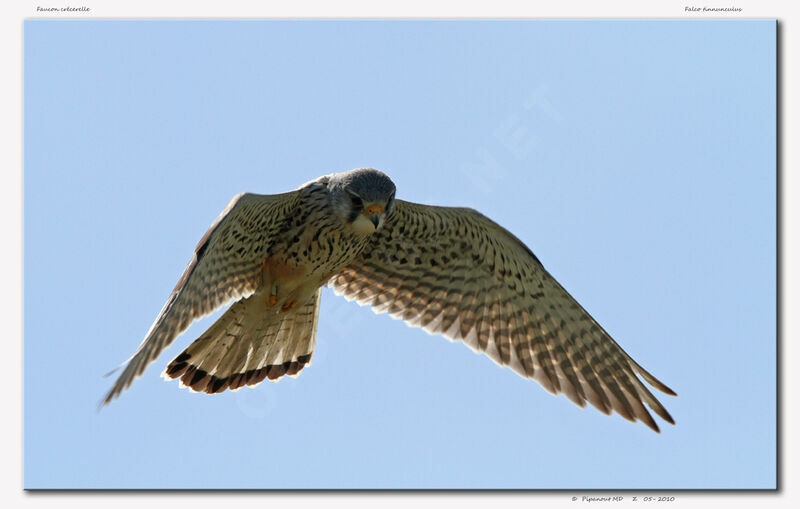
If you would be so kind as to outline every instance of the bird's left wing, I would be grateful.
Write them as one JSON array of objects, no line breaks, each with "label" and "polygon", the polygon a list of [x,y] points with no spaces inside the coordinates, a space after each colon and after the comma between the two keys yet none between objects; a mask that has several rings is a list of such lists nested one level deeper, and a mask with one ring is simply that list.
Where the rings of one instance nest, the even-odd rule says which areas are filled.
[{"label": "bird's left wing", "polygon": [[507,365],[524,377],[533,378],[552,393],[563,393],[582,408],[587,400],[604,413],[615,411],[630,420],[640,420],[658,432],[658,427],[644,404],[670,423],[674,420],[636,375],[640,375],[651,385],[669,394],[673,392],[635,362],[563,288],[545,269],[532,252],[508,231],[472,209],[428,206],[397,200],[393,211],[358,259],[332,278],[329,283],[335,292],[381,313],[386,312],[426,331],[464,342],[477,352],[487,354],[500,365]]},{"label": "bird's left wing", "polygon": [[245,298],[255,292],[261,283],[261,264],[272,241],[299,200],[299,191],[274,195],[261,195],[246,193],[236,196],[218,217],[197,245],[194,255],[139,348],[127,362],[122,372],[101,403],[107,404],[125,390],[166,347],[194,321],[213,312],[233,299]]}]

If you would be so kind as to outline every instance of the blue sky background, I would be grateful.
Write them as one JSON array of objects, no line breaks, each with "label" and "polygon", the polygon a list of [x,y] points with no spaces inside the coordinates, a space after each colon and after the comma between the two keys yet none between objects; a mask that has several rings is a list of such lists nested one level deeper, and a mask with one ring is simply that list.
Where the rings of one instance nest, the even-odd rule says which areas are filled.
[{"label": "blue sky background", "polygon": [[[769,488],[775,487],[775,22],[766,21],[311,22],[209,21],[26,21],[24,65],[24,484],[25,488]],[[576,406],[459,345],[357,306],[324,290],[314,362],[296,378],[215,396],[193,394],[159,378],[163,367],[220,315],[197,322],[117,401],[97,414],[96,405],[113,380],[101,377],[133,353],[189,260],[195,244],[232,196],[240,192],[279,193],[326,173],[362,166],[376,166],[391,175],[403,200],[475,207],[513,232],[533,250],[548,269],[636,360],[680,394],[661,397],[678,426],[659,421],[663,433]]]}]

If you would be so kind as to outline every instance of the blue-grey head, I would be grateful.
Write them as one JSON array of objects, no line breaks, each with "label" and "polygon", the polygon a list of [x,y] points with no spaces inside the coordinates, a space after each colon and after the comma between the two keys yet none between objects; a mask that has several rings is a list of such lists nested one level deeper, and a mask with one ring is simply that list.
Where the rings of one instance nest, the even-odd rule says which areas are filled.
[{"label": "blue-grey head", "polygon": [[386,218],[391,212],[394,205],[395,185],[387,175],[378,170],[370,168],[360,168],[326,176],[329,193],[330,203],[335,213],[358,232],[364,234],[370,234],[382,228]]}]

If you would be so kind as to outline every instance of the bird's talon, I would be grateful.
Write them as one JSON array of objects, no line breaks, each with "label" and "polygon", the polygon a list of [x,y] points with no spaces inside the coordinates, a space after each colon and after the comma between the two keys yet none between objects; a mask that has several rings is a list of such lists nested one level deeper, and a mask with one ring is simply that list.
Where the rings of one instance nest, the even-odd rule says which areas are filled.
[{"label": "bird's talon", "polygon": [[297,304],[297,300],[294,300],[287,303],[282,306],[281,310],[285,312],[289,311],[294,308]]},{"label": "bird's talon", "polygon": [[268,307],[273,307],[277,304],[278,298],[276,295],[270,295],[268,299]]}]

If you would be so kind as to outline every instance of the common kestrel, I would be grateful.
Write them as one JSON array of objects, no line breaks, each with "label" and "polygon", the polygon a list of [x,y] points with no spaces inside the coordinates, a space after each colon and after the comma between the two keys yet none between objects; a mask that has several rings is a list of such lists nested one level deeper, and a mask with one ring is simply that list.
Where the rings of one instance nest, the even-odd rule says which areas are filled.
[{"label": "common kestrel", "polygon": [[215,393],[299,373],[311,360],[315,344],[321,287],[327,283],[337,294],[371,307],[377,313],[386,312],[428,332],[461,341],[526,378],[532,378],[553,394],[562,393],[582,408],[588,402],[607,415],[614,411],[630,421],[640,420],[655,431],[660,430],[644,404],[673,425],[672,417],[639,378],[670,396],[676,394],[635,362],[544,268],[538,259],[518,238],[473,209],[422,205],[395,199],[395,185],[385,173],[367,168],[322,176],[289,193],[273,195],[241,194],[234,198],[198,243],[193,257],[143,341],[105,397],[104,405],[119,395],[192,322],[235,300],[217,321],[167,366],[164,375],[198,392]]}]

